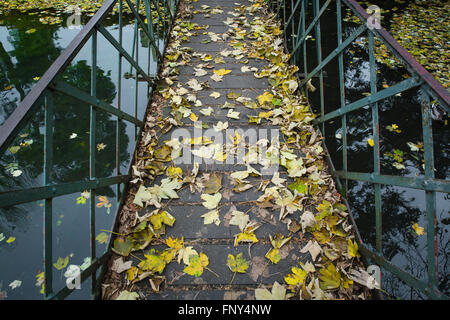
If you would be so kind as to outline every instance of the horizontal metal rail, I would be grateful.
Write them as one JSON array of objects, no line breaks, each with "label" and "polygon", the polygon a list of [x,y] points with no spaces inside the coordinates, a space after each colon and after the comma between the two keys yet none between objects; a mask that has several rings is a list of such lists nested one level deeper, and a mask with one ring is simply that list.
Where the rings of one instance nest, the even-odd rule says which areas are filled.
[{"label": "horizontal metal rail", "polygon": [[[368,28],[369,14],[354,0],[336,0],[336,20],[337,36],[336,47],[326,58],[322,60],[320,21],[332,1],[328,1],[319,9],[320,0],[271,0],[270,4],[272,9],[283,22],[282,28],[285,39],[290,36],[287,47],[292,59],[303,71],[304,77],[298,81],[308,99],[308,86],[310,80],[318,75],[319,82],[320,114],[313,122],[321,130],[324,137],[326,124],[339,118],[342,125],[342,170],[335,170],[330,157],[328,156],[332,170],[332,175],[336,178],[338,186],[342,187],[342,194],[346,194],[347,180],[367,182],[374,186],[375,193],[376,253],[360,242],[361,253],[368,259],[384,268],[414,288],[433,299],[449,299],[439,291],[437,285],[436,207],[436,192],[450,193],[450,181],[434,178],[433,141],[430,97],[437,101],[442,109],[449,113],[450,93],[383,28]],[[426,195],[427,243],[427,281],[420,280],[389,262],[382,254],[382,212],[381,185],[387,185],[424,190]],[[427,98],[421,107],[425,170],[423,177],[392,176],[380,174],[380,149],[378,103],[400,93],[415,88],[424,92]],[[347,116],[363,107],[370,107],[371,112],[374,144],[373,151],[373,173],[348,172],[347,161]],[[345,103],[345,78],[343,58],[343,51],[361,37],[368,38],[370,74],[370,95],[353,102]],[[410,74],[409,78],[378,92],[375,53],[375,36],[387,47],[391,54],[399,59]],[[324,68],[336,58],[339,72],[340,105],[325,114],[324,101]],[[361,24],[343,41],[342,9],[345,5],[360,20]],[[307,69],[308,60],[306,42],[309,36],[315,38],[316,48],[315,52],[317,64],[308,74]],[[306,27],[307,15],[312,22]],[[286,15],[287,8],[291,9],[290,14]],[[291,34],[287,34],[290,29]]]},{"label": "horizontal metal rail", "polygon": [[[4,154],[13,143],[21,131],[34,116],[40,107],[44,106],[44,186],[0,192],[0,208],[18,205],[35,201],[44,200],[44,243],[43,247],[44,273],[44,298],[49,299],[63,299],[73,291],[65,287],[55,294],[53,290],[53,281],[52,204],[55,197],[62,196],[89,190],[91,199],[89,208],[90,222],[90,237],[91,265],[81,273],[81,281],[92,278],[91,294],[95,296],[99,296],[100,279],[105,270],[104,266],[110,256],[111,240],[108,245],[106,252],[97,257],[95,236],[96,189],[116,185],[118,205],[117,212],[121,209],[120,194],[121,186],[126,185],[130,177],[131,164],[127,174],[120,174],[121,164],[119,154],[121,132],[119,128],[122,121],[131,122],[135,127],[135,133],[138,143],[144,122],[138,118],[138,81],[143,78],[147,83],[146,97],[150,98],[153,91],[153,80],[152,73],[156,75],[161,66],[162,54],[167,43],[167,30],[164,29],[162,37],[153,32],[152,11],[158,10],[159,23],[172,25],[174,16],[170,13],[178,6],[179,0],[151,0],[155,8],[151,7],[148,0],[144,0],[145,12],[148,23],[145,25],[139,13],[140,0],[136,0],[135,6],[130,0],[107,0],[59,56],[0,128],[0,155]],[[58,108],[53,101],[55,92],[82,102],[90,107],[89,127],[89,175],[77,181],[61,183],[54,183],[51,178],[52,168],[55,161],[53,154],[54,144],[53,136],[55,127],[54,120]],[[97,89],[98,33],[102,34],[118,53],[118,82],[117,105],[114,106],[98,98]],[[109,177],[99,178],[96,174],[96,138],[97,118],[99,111],[117,117],[115,126],[116,154],[115,159],[116,175]],[[91,70],[90,93],[86,92],[61,80],[63,73],[88,41],[91,41]],[[131,54],[123,48],[123,6],[126,2],[135,20],[134,42],[139,44],[139,26],[150,43],[148,47],[148,71],[144,71],[139,62],[139,48],[137,44]],[[136,73],[135,82],[135,106],[134,115],[124,112],[121,108],[122,86],[122,65],[124,58]],[[118,3],[119,7],[119,40],[115,39],[102,23]],[[157,56],[157,70],[151,70],[152,49]],[[168,14],[163,17],[160,12],[161,5]],[[96,276],[99,268],[103,268],[100,277]],[[164,40],[161,48],[159,39]]]}]

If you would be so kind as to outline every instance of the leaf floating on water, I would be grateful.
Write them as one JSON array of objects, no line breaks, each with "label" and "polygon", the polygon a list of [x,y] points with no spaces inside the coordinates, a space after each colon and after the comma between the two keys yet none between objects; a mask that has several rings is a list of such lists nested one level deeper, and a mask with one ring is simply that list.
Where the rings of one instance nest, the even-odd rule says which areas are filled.
[{"label": "leaf floating on water", "polygon": [[418,223],[414,223],[412,226],[412,228],[417,235],[424,235],[426,234],[424,228],[420,226],[419,225]]},{"label": "leaf floating on water", "polygon": [[11,236],[6,240],[6,244],[7,242],[8,244],[13,242],[17,239],[16,238]]},{"label": "leaf floating on water", "polygon": [[21,286],[22,282],[23,281],[17,280],[12,281],[9,285],[10,288],[11,286],[11,289],[15,289]]},{"label": "leaf floating on water", "polygon": [[59,257],[56,263],[53,264],[56,269],[61,270],[67,266],[69,261],[69,256],[68,256],[64,258]]},{"label": "leaf floating on water", "polygon": [[107,243],[107,242],[109,238],[109,236],[104,232],[101,233],[97,235],[96,240],[99,241],[97,242],[101,244],[103,243]]}]

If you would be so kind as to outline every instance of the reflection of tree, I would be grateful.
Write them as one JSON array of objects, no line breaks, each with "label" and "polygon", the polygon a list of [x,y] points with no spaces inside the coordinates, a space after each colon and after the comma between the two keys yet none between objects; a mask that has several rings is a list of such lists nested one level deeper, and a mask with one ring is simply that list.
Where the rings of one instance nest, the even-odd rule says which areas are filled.
[{"label": "reflection of tree", "polygon": [[[0,73],[6,76],[0,78],[0,88],[11,84],[20,94],[20,100],[12,98],[10,94],[2,95],[0,99],[3,109],[3,117],[7,117],[30,90],[33,84],[33,77],[42,75],[60,53],[62,49],[55,45],[57,26],[46,26],[38,29],[33,33],[25,33],[33,24],[29,21],[29,26],[20,25],[20,29],[11,31],[9,40],[14,49],[7,53],[0,44]],[[89,176],[89,143],[90,109],[89,105],[64,95],[55,93],[53,97],[53,101],[55,113],[54,142],[54,164],[52,170],[52,182],[57,183],[82,180],[87,180]],[[22,148],[15,154],[6,153],[1,157],[0,189],[6,190],[27,188],[25,187],[42,185],[42,181],[35,180],[41,177],[43,166],[43,108],[40,108],[22,132],[28,134],[26,138],[17,138],[13,145],[18,145],[25,139],[33,139],[33,145]],[[107,146],[105,150],[96,153],[96,177],[110,177],[115,171],[116,122],[114,117],[104,112],[98,111],[96,117],[96,143],[103,143]],[[91,67],[87,65],[86,61],[78,61],[67,68],[62,77],[65,82],[86,92],[90,92]],[[110,77],[110,72],[105,72],[98,67],[97,74],[97,98],[112,104],[116,95],[115,86]],[[1,209],[0,232],[10,224],[26,225],[23,206]],[[119,158],[121,162],[128,159],[127,151],[129,139],[125,131],[125,123],[120,123],[120,143]],[[10,163],[18,163],[23,175],[17,178],[12,178],[10,173],[6,172],[5,166]],[[108,187],[98,190],[98,194],[114,196],[113,189]],[[77,139],[68,139],[72,132],[78,133]],[[38,25],[36,20],[34,26]]]},{"label": "reflection of tree", "polygon": [[[391,97],[379,102],[381,170],[383,174],[410,176],[423,172],[422,164],[423,152],[414,154],[419,160],[409,155],[410,151],[407,142],[417,143],[422,140],[421,94],[415,89],[411,89],[398,96]],[[383,254],[388,259],[402,260],[402,266],[414,275],[420,278],[426,277],[426,248],[412,232],[411,224],[423,216],[424,212],[413,204],[414,199],[410,199],[405,192],[393,187],[382,186],[383,227]],[[373,150],[367,143],[367,139],[372,137],[372,118],[371,109],[367,107],[347,115],[347,147],[349,170],[360,172],[373,172]],[[364,98],[365,94],[370,92],[367,38],[359,44],[354,44],[344,51],[345,87],[347,104]],[[374,188],[368,184],[356,183],[349,180],[349,203],[356,216],[356,222],[365,243],[375,245],[375,217]],[[447,141],[449,133],[442,121],[433,121],[436,177],[443,179],[448,177],[450,168],[448,160],[449,148]],[[334,59],[325,70],[327,74],[324,79],[325,113],[336,110],[340,103],[337,59]],[[339,117],[326,124],[326,145],[337,170],[342,170],[342,139],[335,138],[337,133],[342,134],[341,121]],[[443,292],[448,292],[448,250],[450,238],[443,228],[447,225],[440,224],[438,231],[439,255],[440,274],[439,285]],[[337,42],[335,12],[321,19],[323,58],[335,49]],[[408,73],[403,69],[394,70],[382,64],[377,64],[377,86],[379,91],[384,89],[383,83],[391,86],[405,79],[403,75]],[[408,299],[410,292],[397,277],[387,277],[385,283],[389,284],[388,292]],[[405,169],[399,170],[392,165],[394,161],[390,158],[384,156],[384,152],[392,152],[395,148],[405,152]],[[312,83],[318,90],[308,93],[315,112],[320,114],[319,78],[313,78]],[[314,41],[307,41],[308,70],[311,71],[316,65],[316,45]],[[356,30],[355,24],[345,23],[343,36],[344,40]],[[400,134],[388,131],[385,126],[397,124],[402,131]],[[413,297],[422,297],[415,292]],[[301,54],[299,61],[304,61]],[[301,73],[304,68],[300,65]]]}]

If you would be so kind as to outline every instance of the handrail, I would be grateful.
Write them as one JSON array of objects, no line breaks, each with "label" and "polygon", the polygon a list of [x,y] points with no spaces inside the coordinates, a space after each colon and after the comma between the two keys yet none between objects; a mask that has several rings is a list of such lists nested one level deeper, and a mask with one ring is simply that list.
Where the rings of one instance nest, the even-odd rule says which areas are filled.
[{"label": "handrail", "polygon": [[39,101],[48,87],[56,80],[61,71],[65,69],[87,42],[97,26],[106,16],[111,11],[118,0],[108,0],[104,4],[76,36],[62,53],[53,63],[19,105],[0,127],[0,156],[4,153],[9,145],[13,142],[19,131],[24,127],[32,113],[39,106]]},{"label": "handrail", "polygon": [[[331,172],[343,194],[345,194],[348,180],[368,182],[374,185],[375,193],[376,253],[371,250],[360,240],[361,253],[371,261],[381,266],[427,296],[434,299],[450,299],[437,289],[437,255],[435,251],[436,235],[436,192],[450,193],[450,180],[435,179],[434,172],[432,122],[430,96],[438,102],[440,107],[449,113],[450,94],[426,69],[383,28],[368,28],[369,14],[354,0],[336,0],[337,40],[336,47],[326,58],[322,59],[320,20],[332,1],[328,1],[319,9],[320,0],[270,0],[271,9],[283,22],[282,28],[285,38],[292,36],[285,49],[291,53],[291,59],[303,69],[303,77],[299,79],[300,86],[308,99],[308,82],[319,73],[320,115],[312,121],[321,131],[324,138],[324,149],[326,150],[325,126],[327,121],[340,119],[342,126],[342,170],[335,170],[330,155],[326,156],[330,164]],[[428,277],[427,281],[420,280],[389,262],[382,254],[382,212],[381,185],[389,185],[424,190],[426,195],[427,243],[427,263]],[[380,171],[380,152],[378,102],[412,88],[422,89],[426,98],[421,104],[425,170],[423,177],[413,177],[382,175]],[[347,115],[369,105],[372,117],[373,142],[373,173],[349,172],[347,165]],[[353,102],[346,104],[344,85],[345,77],[343,59],[343,51],[366,31],[368,36],[370,75],[370,95]],[[398,58],[411,75],[411,77],[383,90],[377,91],[376,83],[377,79],[375,57],[375,36]],[[324,88],[323,69],[336,58],[339,71],[340,106],[327,113],[324,107]],[[344,4],[361,20],[362,25],[357,28],[343,41],[342,16],[341,11]],[[307,60],[306,40],[311,32],[315,33],[317,65],[311,72],[307,72]],[[312,4],[311,23],[306,28],[306,16],[310,4]],[[286,18],[286,8],[291,8],[291,14]],[[295,33],[295,23],[297,23],[297,33]],[[300,64],[300,55],[304,58]],[[291,35],[287,33],[291,28]]]},{"label": "handrail", "polygon": [[[136,147],[139,143],[140,135],[144,122],[137,117],[138,81],[143,78],[147,83],[146,98],[151,98],[154,83],[150,66],[151,49],[157,53],[157,67],[152,74],[157,74],[162,62],[162,54],[167,44],[169,32],[165,27],[167,21],[171,26],[174,18],[171,12],[178,6],[179,0],[152,0],[153,8],[148,0],[144,0],[145,12],[148,23],[145,25],[139,14],[140,0],[136,0],[136,9],[131,0],[107,0],[55,61],[12,113],[0,127],[0,155],[3,154],[37,111],[39,107],[44,106],[44,186],[0,192],[0,208],[21,204],[44,199],[44,249],[43,253],[44,267],[44,299],[64,299],[74,290],[65,287],[57,293],[53,292],[52,226],[53,198],[90,189],[90,231],[91,265],[80,274],[81,281],[92,278],[92,295],[98,296],[100,280],[105,269],[104,267],[110,255],[111,240],[105,253],[97,257],[95,234],[95,218],[96,208],[95,204],[96,188],[117,185],[117,198],[120,199],[120,186],[125,184],[125,193],[131,170],[131,164],[126,175],[120,173],[119,143],[121,134],[119,128],[122,121],[127,121],[139,129]],[[90,107],[89,152],[89,176],[83,177],[78,181],[55,184],[51,179],[53,160],[54,117],[58,107],[53,104],[53,96],[55,92],[79,100]],[[119,74],[117,107],[97,98],[97,38],[99,32],[117,51]],[[115,166],[117,171],[114,176],[103,178],[97,177],[95,172],[96,152],[96,116],[98,110],[117,117],[115,130],[116,148]],[[139,45],[131,55],[122,47],[123,33],[123,3],[127,3],[132,15],[136,21],[136,27],[140,26],[150,43],[148,47],[148,71],[144,71],[139,64]],[[86,92],[63,81],[60,76],[90,39],[92,43],[91,54],[92,63],[90,93]],[[122,72],[122,62],[124,58],[136,72],[135,82],[135,111],[133,115],[121,110]],[[102,24],[107,15],[111,13],[117,3],[119,7],[119,40],[116,40]],[[158,24],[163,23],[162,35],[154,33],[151,14],[154,9],[158,10]],[[138,43],[139,35],[135,32],[134,43]],[[160,5],[164,7],[166,14],[160,14]],[[97,278],[97,270],[101,267],[103,272]],[[115,215],[121,210],[122,202],[120,202]],[[164,40],[161,48],[159,39]]]}]

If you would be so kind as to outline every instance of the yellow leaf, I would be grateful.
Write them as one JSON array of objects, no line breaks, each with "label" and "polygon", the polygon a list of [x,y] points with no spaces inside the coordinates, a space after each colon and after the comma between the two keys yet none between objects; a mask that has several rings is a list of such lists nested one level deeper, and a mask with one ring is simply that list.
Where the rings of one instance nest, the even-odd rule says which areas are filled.
[{"label": "yellow leaf", "polygon": [[177,238],[173,239],[172,237],[168,237],[166,240],[166,245],[170,247],[178,250],[182,248],[183,246],[183,238],[179,239]]},{"label": "yellow leaf", "polygon": [[272,94],[268,92],[264,92],[264,94],[260,95],[257,97],[258,101],[260,104],[261,105],[265,104],[267,102],[271,102],[273,98],[273,96]]},{"label": "yellow leaf", "polygon": [[254,231],[246,231],[239,233],[235,238],[234,246],[237,246],[241,241],[244,242],[250,242],[255,243],[259,241],[253,232]]},{"label": "yellow leaf", "polygon": [[198,119],[198,117],[193,113],[191,113],[190,118],[193,122],[196,122]]},{"label": "yellow leaf", "polygon": [[231,73],[231,70],[227,70],[222,68],[222,69],[217,70],[213,70],[214,73],[220,76],[223,76],[227,74]]},{"label": "yellow leaf", "polygon": [[166,263],[162,256],[158,255],[158,251],[154,249],[152,249],[149,254],[144,254],[145,259],[147,260],[142,260],[138,265],[141,270],[145,271],[162,273],[166,265]]},{"label": "yellow leaf", "polygon": [[320,269],[319,274],[320,283],[320,287],[322,290],[326,290],[335,289],[339,287],[341,283],[341,276],[339,272],[338,272],[333,264],[334,263],[329,263],[327,267],[325,268]]},{"label": "yellow leaf", "polygon": [[374,140],[372,139],[367,139],[367,143],[372,147],[374,146]]},{"label": "yellow leaf", "polygon": [[136,266],[131,266],[131,268],[126,271],[127,279],[129,281],[131,281],[135,279],[137,275],[138,271],[138,268],[134,267]]},{"label": "yellow leaf", "polygon": [[292,267],[291,269],[292,273],[285,276],[284,279],[287,284],[297,286],[295,285],[303,284],[307,276],[307,272],[297,267]]},{"label": "yellow leaf", "polygon": [[278,248],[273,248],[269,250],[265,256],[267,258],[273,263],[276,264],[281,260],[281,256]]},{"label": "yellow leaf", "polygon": [[234,255],[229,254],[227,260],[227,265],[233,273],[234,272],[245,273],[249,266],[249,264],[247,260],[243,257],[243,253],[241,252],[236,255],[236,257],[232,256]]},{"label": "yellow leaf", "polygon": [[6,240],[6,244],[7,242],[8,244],[13,242],[17,239],[14,237],[10,237]]},{"label": "yellow leaf", "polygon": [[189,260],[189,264],[183,271],[188,274],[197,277],[201,275],[202,275],[204,269],[209,263],[208,257],[205,254],[201,253],[198,255],[194,255],[190,256]]},{"label": "yellow leaf", "polygon": [[356,242],[357,241],[353,242],[352,241],[349,237],[348,242],[348,254],[352,257],[358,257],[361,255],[358,252],[358,246]]},{"label": "yellow leaf", "polygon": [[425,233],[424,228],[419,226],[418,223],[414,223],[412,226],[413,229],[417,235],[425,235]]}]

